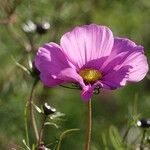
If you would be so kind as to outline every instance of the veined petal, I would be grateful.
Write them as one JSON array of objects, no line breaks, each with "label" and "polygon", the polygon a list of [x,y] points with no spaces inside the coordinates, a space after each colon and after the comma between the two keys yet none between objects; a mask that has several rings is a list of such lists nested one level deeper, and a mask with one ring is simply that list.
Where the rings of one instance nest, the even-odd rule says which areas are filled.
[{"label": "veined petal", "polygon": [[101,70],[101,66],[103,66],[103,63],[107,60],[108,56],[106,57],[98,58],[90,61],[86,63],[86,64],[82,66],[81,70],[87,68],[93,68],[94,69],[102,71]]},{"label": "veined petal", "polygon": [[103,73],[104,74],[106,75],[111,72],[116,71],[125,66],[130,66],[130,68],[128,71],[128,78],[125,80],[132,82],[137,82],[143,79],[148,71],[148,65],[147,60],[144,54],[143,47],[141,46],[136,45],[135,43],[130,40],[125,38],[115,38],[114,45],[111,53],[102,65],[101,68],[100,68]]},{"label": "veined petal", "polygon": [[135,45],[137,44],[132,41],[126,38],[122,38],[116,37],[115,39],[114,37],[114,42],[113,49],[111,55],[113,54],[113,55],[123,52],[128,52],[139,51],[144,52],[144,50],[142,46],[140,45]]},{"label": "veined petal", "polygon": [[61,50],[60,46],[56,44],[51,42],[46,44],[42,47],[40,47],[37,53],[35,60],[35,64],[38,70],[43,73],[46,72],[52,74],[50,75],[55,75],[59,73],[62,70],[66,68],[70,67],[65,55],[63,53]]},{"label": "veined petal", "polygon": [[128,52],[124,58],[122,59],[120,67],[128,65],[132,66],[131,67],[131,69],[129,71],[128,81],[133,82],[137,82],[143,79],[146,75],[149,69],[147,60],[145,54],[144,56],[144,51],[142,46],[138,45],[135,44],[135,43],[128,39],[120,38],[115,38],[115,40],[112,52],[117,54],[115,55],[118,55],[120,53],[124,53],[128,51]]},{"label": "veined petal", "polygon": [[129,70],[129,72],[128,81],[131,82],[137,82],[142,80],[146,75],[149,69],[147,60],[143,53],[139,52],[135,52],[137,53],[133,53],[129,56],[128,57],[123,63],[122,66],[129,65],[133,67]]},{"label": "veined petal", "polygon": [[82,88],[86,87],[85,86],[84,82],[82,78],[76,71],[77,70],[75,70],[71,68],[68,68],[63,70],[59,73],[61,74],[58,74],[57,79],[60,79],[64,81],[65,82],[72,82],[79,83]]},{"label": "veined petal", "polygon": [[67,33],[62,36],[61,41],[60,43],[63,51],[68,57],[68,58],[76,67],[80,68],[89,61],[95,59],[107,56],[111,53],[112,48],[114,40],[113,35],[110,29],[104,26],[100,26],[93,24],[89,25],[86,25],[79,27],[74,28],[72,31]]},{"label": "veined petal", "polygon": [[63,80],[53,78],[51,75],[45,74],[40,74],[40,77],[42,81],[45,86],[52,87],[62,84],[64,81],[61,81]]},{"label": "veined petal", "polygon": [[40,75],[41,79],[45,85],[50,86],[54,86],[61,83],[62,82],[59,78],[59,80],[56,80],[57,75],[64,69],[68,68],[70,67],[68,62],[65,56],[61,50],[60,46],[54,43],[48,43],[41,47],[40,47],[37,53],[35,60],[35,65],[40,72],[42,74]]},{"label": "veined petal", "polygon": [[102,89],[103,88],[110,89],[115,89],[125,85],[128,78],[129,69],[131,69],[131,66],[124,66],[119,69],[117,70],[114,70],[110,72],[106,75],[105,75],[101,81],[100,81],[103,85]]}]

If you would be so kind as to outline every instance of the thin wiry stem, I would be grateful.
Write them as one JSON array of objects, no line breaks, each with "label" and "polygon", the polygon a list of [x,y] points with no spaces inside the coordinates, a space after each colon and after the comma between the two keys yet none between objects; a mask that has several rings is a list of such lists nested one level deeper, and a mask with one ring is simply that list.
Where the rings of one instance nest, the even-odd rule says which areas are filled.
[{"label": "thin wiry stem", "polygon": [[123,137],[123,141],[124,143],[126,139],[129,132],[131,128],[130,124],[127,128]]},{"label": "thin wiry stem", "polygon": [[146,130],[144,128],[141,141],[140,146],[140,150],[143,150],[144,149],[143,146],[145,136],[146,132]]},{"label": "thin wiry stem", "polygon": [[63,132],[60,136],[60,138],[58,142],[57,149],[55,150],[60,150],[61,144],[63,139],[65,135],[71,132],[75,131],[79,131],[81,129],[76,128],[74,129],[69,129]]},{"label": "thin wiry stem", "polygon": [[92,121],[92,111],[91,104],[91,100],[89,100],[88,105],[88,125],[86,135],[86,141],[85,146],[85,150],[90,150],[91,137],[91,133]]},{"label": "thin wiry stem", "polygon": [[28,106],[27,108],[28,104],[28,100],[26,103],[26,105],[24,111],[24,117],[25,129],[25,133],[27,146],[29,146],[29,140],[28,129],[27,116],[27,110]]},{"label": "thin wiry stem", "polygon": [[42,144],[43,140],[42,142],[43,136],[43,132],[45,124],[47,117],[45,114],[41,128],[39,132],[39,140],[38,145]]},{"label": "thin wiry stem", "polygon": [[35,80],[32,87],[29,99],[28,103],[29,101],[29,108],[31,121],[35,135],[36,140],[38,143],[39,139],[39,135],[36,123],[33,109],[33,93],[38,80]]}]

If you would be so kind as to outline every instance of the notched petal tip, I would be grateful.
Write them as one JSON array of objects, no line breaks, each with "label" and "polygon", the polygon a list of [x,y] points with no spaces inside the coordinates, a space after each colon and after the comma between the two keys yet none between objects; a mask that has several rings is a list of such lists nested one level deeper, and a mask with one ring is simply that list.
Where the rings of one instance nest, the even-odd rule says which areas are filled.
[{"label": "notched petal tip", "polygon": [[115,51],[117,53],[126,52],[129,51],[127,52],[139,51],[144,53],[144,47],[140,45],[139,45],[127,38],[115,37],[114,39],[114,43],[112,51],[114,52]]}]

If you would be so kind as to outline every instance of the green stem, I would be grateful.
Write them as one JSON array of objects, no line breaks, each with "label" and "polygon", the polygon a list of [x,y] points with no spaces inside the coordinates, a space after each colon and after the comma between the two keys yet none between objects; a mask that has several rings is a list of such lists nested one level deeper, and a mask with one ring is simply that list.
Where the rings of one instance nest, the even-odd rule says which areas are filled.
[{"label": "green stem", "polygon": [[92,112],[91,103],[91,99],[88,103],[88,124],[87,128],[86,137],[85,150],[90,150],[91,137],[91,133],[92,121]]},{"label": "green stem", "polygon": [[45,124],[47,117],[45,114],[44,117],[43,122],[41,128],[39,132],[39,140],[38,145],[42,144],[43,140],[42,142],[43,136],[43,132]]},{"label": "green stem", "polygon": [[29,137],[28,130],[27,117],[27,110],[28,106],[27,108],[28,104],[28,100],[26,103],[26,105],[24,111],[24,117],[25,129],[25,133],[27,146],[29,146]]},{"label": "green stem", "polygon": [[33,93],[38,80],[35,80],[32,87],[29,99],[28,103],[29,101],[29,108],[31,121],[35,135],[36,140],[38,143],[39,139],[39,135],[36,123],[33,109]]},{"label": "green stem", "polygon": [[123,137],[123,141],[121,142],[125,142],[125,141],[130,130],[131,126],[129,125],[127,128]]},{"label": "green stem", "polygon": [[145,135],[146,134],[146,130],[144,128],[141,141],[140,146],[140,150],[141,150],[145,149],[143,147]]}]

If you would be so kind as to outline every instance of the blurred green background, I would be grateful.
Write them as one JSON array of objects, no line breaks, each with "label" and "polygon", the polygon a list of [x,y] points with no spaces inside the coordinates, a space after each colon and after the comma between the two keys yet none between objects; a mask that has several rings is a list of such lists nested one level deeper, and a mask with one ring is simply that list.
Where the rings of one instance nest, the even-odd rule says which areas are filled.
[{"label": "blurred green background", "polygon": [[[34,79],[15,64],[14,59],[29,69],[28,63],[30,59],[33,60],[38,47],[46,42],[53,41],[58,43],[61,36],[66,32],[78,25],[94,23],[110,27],[115,36],[124,37],[131,39],[139,44],[144,46],[147,57],[150,58],[150,0],[68,0],[0,0],[0,119],[0,149],[7,150],[13,148],[20,149],[18,146],[24,147],[22,140],[25,139],[24,110],[26,102],[29,98],[31,87]],[[133,120],[138,115],[145,118],[150,118],[150,81],[147,76],[143,81],[125,87],[114,91],[101,91],[101,93],[93,98],[92,103],[93,120],[92,135],[92,150],[104,150],[107,148],[110,150],[116,149],[114,147],[109,133],[111,125],[114,125],[119,131],[120,136],[123,136],[129,124],[129,120]],[[65,114],[65,117],[57,122],[60,128],[58,129],[52,126],[47,126],[44,135],[46,145],[47,144],[51,143],[50,148],[54,147],[55,143],[59,138],[60,134],[67,129],[75,128],[79,128],[80,131],[70,133],[64,139],[61,146],[61,150],[82,150],[85,142],[85,133],[87,125],[87,104],[81,100],[79,91],[58,87],[51,89],[44,87],[40,81],[35,90],[34,97],[34,101],[39,108],[44,102],[47,102],[61,112]],[[25,33],[22,26],[30,20],[36,23],[42,23],[46,21],[50,23],[50,28],[45,34],[31,33]],[[132,145],[134,149],[140,140],[142,131],[133,125],[127,137],[128,144],[135,140],[137,141]],[[33,134],[30,126],[30,143],[34,142]],[[37,119],[41,117],[36,111]],[[40,127],[40,120],[38,124]]]}]

